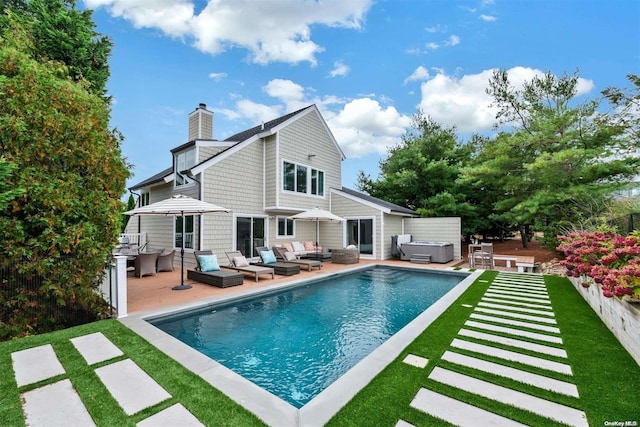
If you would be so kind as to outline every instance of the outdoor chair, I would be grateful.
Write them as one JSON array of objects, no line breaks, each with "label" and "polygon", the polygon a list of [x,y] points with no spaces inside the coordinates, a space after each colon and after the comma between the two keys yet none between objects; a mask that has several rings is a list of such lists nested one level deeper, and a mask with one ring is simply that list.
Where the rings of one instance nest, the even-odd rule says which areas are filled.
[{"label": "outdoor chair", "polygon": [[[266,247],[257,247],[256,249],[260,255],[261,262],[254,263],[254,265],[273,268],[275,272],[275,274],[287,276],[295,275],[300,273],[300,265],[295,263],[278,261],[276,259],[275,254]],[[273,259],[265,259],[264,254],[270,253]]]},{"label": "outdoor chair", "polygon": [[265,267],[254,265],[250,265],[246,259],[240,251],[231,251],[225,253],[229,261],[229,265],[225,266],[224,265],[221,267],[232,269],[239,272],[246,273],[252,273],[255,277],[255,281],[257,282],[260,274],[270,274],[272,279],[275,278],[275,272],[273,268],[269,267]]},{"label": "outdoor chair", "polygon": [[322,264],[319,260],[303,259],[298,259],[294,253],[285,249],[286,248],[273,246],[272,248],[277,259],[286,262],[298,264],[302,267],[305,266],[309,272],[313,268],[322,269]]},{"label": "outdoor chair", "polygon": [[495,268],[493,253],[493,243],[482,243],[480,244],[470,245],[471,253],[470,251],[469,256],[470,266],[473,268],[477,267],[488,268]]},{"label": "outdoor chair", "polygon": [[135,276],[140,277],[147,275],[156,275],[156,264],[158,256],[158,253],[139,253],[136,257],[134,263],[134,272]]},{"label": "outdoor chair", "polygon": [[157,266],[157,272],[169,272],[174,270],[174,266],[175,248],[169,252],[158,255]]},{"label": "outdoor chair", "polygon": [[233,286],[242,285],[243,283],[243,274],[225,271],[221,271],[219,265],[215,265],[216,270],[202,271],[206,269],[202,266],[199,256],[213,256],[212,251],[208,250],[203,251],[194,251],[197,266],[195,270],[187,270],[187,279],[194,280],[203,283],[222,288]]}]

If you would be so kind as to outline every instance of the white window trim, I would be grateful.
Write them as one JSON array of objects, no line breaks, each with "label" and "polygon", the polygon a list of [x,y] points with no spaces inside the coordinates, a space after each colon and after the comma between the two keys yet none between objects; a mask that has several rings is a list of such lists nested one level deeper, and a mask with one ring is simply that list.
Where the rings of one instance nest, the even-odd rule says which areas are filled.
[{"label": "white window trim", "polygon": [[290,239],[295,238],[296,232],[296,225],[295,220],[290,220],[292,221],[293,229],[293,234],[291,235],[281,235],[278,233],[279,227],[278,227],[280,218],[285,220],[290,219],[286,216],[276,216],[275,221],[276,240],[279,239]]},{"label": "white window trim", "polygon": [[[281,169],[280,173],[281,179],[281,184],[280,188],[283,193],[299,195],[310,197],[325,199],[327,194],[326,179],[326,171],[312,166],[283,159],[281,163]],[[297,166],[305,167],[307,171],[306,185],[307,191],[303,193],[295,190],[288,190],[284,188],[285,184],[284,175],[285,166],[284,163],[288,163],[294,165],[297,170]],[[312,184],[312,171],[314,170],[321,172],[323,177],[322,181],[323,195],[311,194]],[[297,188],[297,173],[294,173],[294,188]]]},{"label": "white window trim", "polygon": [[[174,185],[174,189],[179,188],[187,188],[196,185],[195,181],[190,179],[187,177],[180,174],[180,170],[186,170],[194,166],[198,163],[198,148],[199,147],[195,146],[188,149],[173,154],[174,170],[174,179],[173,181]],[[177,164],[179,156],[185,154],[190,151],[194,151],[194,156],[193,165],[186,166],[186,164],[184,168],[179,168]],[[186,181],[184,184],[178,184],[179,178],[180,177]]]}]

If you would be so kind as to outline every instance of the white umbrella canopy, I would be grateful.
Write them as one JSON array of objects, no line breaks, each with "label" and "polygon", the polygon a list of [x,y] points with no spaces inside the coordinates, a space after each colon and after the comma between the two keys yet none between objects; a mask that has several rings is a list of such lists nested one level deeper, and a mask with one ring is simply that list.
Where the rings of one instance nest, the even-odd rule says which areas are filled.
[{"label": "white umbrella canopy", "polygon": [[172,290],[179,290],[190,289],[192,285],[184,285],[184,216],[188,215],[218,212],[231,212],[231,210],[206,202],[180,194],[164,200],[124,212],[125,215],[133,216],[138,215],[180,215],[182,218],[182,235],[181,260],[181,281],[180,285],[174,286]]},{"label": "white umbrella canopy", "polygon": [[342,222],[346,220],[328,211],[316,207],[314,208],[291,216],[287,217],[294,220],[312,221],[316,221],[316,240],[315,244],[316,248],[316,256],[319,238],[319,222]]}]

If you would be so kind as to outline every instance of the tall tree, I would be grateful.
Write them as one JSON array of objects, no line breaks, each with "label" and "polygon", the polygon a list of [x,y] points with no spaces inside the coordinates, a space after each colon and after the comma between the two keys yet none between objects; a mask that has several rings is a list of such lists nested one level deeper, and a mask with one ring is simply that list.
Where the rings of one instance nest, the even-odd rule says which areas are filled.
[{"label": "tall tree", "polygon": [[525,83],[520,91],[510,84],[506,71],[499,70],[494,73],[487,91],[492,96],[499,110],[498,117],[500,124],[511,126],[511,130],[501,132],[490,144],[486,144],[476,166],[466,170],[466,179],[478,185],[494,185],[501,189],[501,197],[494,202],[495,216],[519,227],[525,247],[533,227],[544,229],[555,238],[557,227],[564,221],[570,221],[578,212],[565,209],[568,205],[574,208],[587,201],[591,203],[594,199],[606,199],[638,173],[640,162],[636,143],[620,137],[624,129],[595,119],[599,103],[595,101],[576,103],[578,75],[557,77],[549,73]]},{"label": "tall tree", "polygon": [[[468,218],[475,217],[475,209],[467,200],[462,188],[457,181],[462,166],[466,165],[477,146],[477,138],[471,143],[463,144],[458,141],[455,128],[445,128],[419,111],[413,117],[411,127],[403,137],[400,144],[390,149],[388,157],[380,163],[381,175],[376,181],[360,172],[358,179],[358,188],[376,197],[416,210],[423,216],[460,216]],[[465,227],[470,222],[464,221]]]},{"label": "tall tree", "polygon": [[[66,66],[54,62],[40,63],[34,52],[34,43],[27,33],[31,26],[23,27],[9,17],[11,21],[0,36],[0,154],[17,167],[5,182],[12,188],[24,188],[25,192],[0,208],[0,267],[17,269],[22,273],[41,278],[43,282],[35,292],[23,288],[18,295],[10,295],[4,286],[0,291],[0,338],[50,330],[73,322],[73,313],[81,313],[88,319],[95,319],[102,306],[94,288],[96,279],[103,270],[107,255],[117,240],[120,229],[121,198],[129,172],[121,153],[119,132],[109,129],[109,105],[101,96],[88,92],[83,81],[75,82],[65,74]],[[37,303],[48,299],[66,308],[53,315]]]},{"label": "tall tree", "polygon": [[109,76],[108,60],[112,49],[112,43],[108,37],[96,32],[91,10],[76,10],[76,0],[0,0],[0,30],[7,27],[9,20],[6,12],[10,12],[18,16],[32,36],[34,44],[34,58],[40,62],[51,60],[63,63],[67,66],[70,77],[75,81],[82,81],[88,85],[88,91],[101,96],[106,96],[106,86]]}]

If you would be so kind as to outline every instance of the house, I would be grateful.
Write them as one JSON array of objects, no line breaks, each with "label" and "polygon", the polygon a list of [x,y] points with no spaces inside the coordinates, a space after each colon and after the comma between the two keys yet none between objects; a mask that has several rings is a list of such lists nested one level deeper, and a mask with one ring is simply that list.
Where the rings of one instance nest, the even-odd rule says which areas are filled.
[{"label": "house", "polygon": [[[146,233],[147,239],[153,247],[180,248],[184,239],[185,252],[208,248],[225,260],[225,251],[238,250],[247,256],[256,256],[255,247],[277,245],[294,241],[314,241],[316,237],[316,222],[294,222],[289,216],[316,207],[330,211],[346,219],[345,223],[320,223],[320,244],[326,248],[342,248],[349,244],[357,245],[363,258],[380,259],[390,258],[391,235],[426,230],[416,222],[406,222],[419,217],[414,211],[341,186],[341,166],[345,156],[315,104],[309,106],[220,140],[214,139],[214,113],[208,110],[205,104],[201,104],[188,115],[188,142],[171,150],[172,166],[128,188],[139,196],[139,206],[160,201],[179,193],[227,208],[233,213],[218,213],[185,217],[185,232],[182,236],[182,221],[181,217],[145,216],[131,218],[126,233]],[[460,255],[460,219],[452,218],[443,226],[439,219],[432,229],[441,233],[444,228],[447,241],[457,243],[458,259]],[[184,260],[189,263],[193,257],[186,255]]]}]

